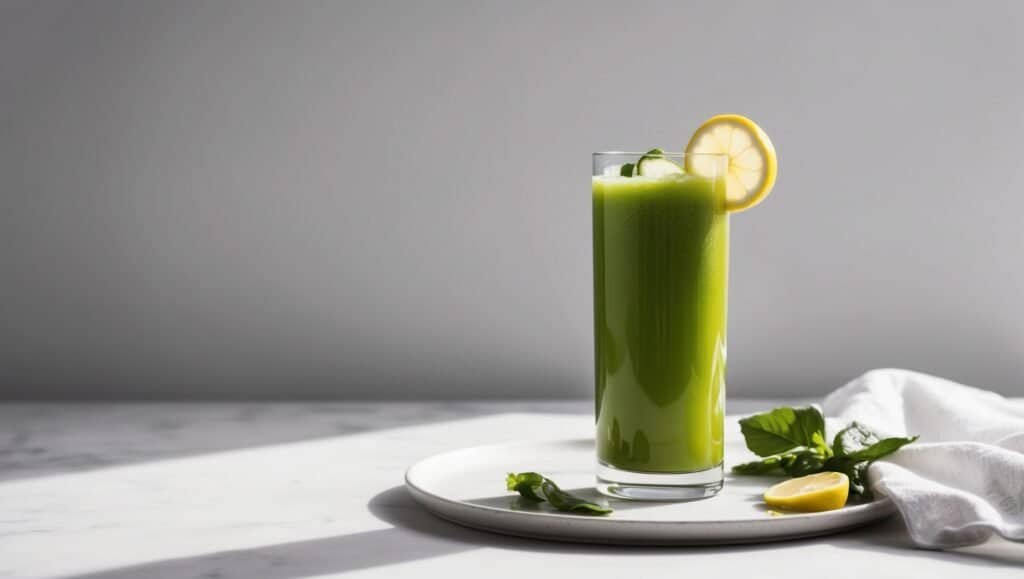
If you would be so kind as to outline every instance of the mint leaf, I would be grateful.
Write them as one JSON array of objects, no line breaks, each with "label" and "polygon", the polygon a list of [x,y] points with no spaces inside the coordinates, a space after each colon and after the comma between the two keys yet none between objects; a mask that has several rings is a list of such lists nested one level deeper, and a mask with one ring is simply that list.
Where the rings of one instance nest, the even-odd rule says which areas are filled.
[{"label": "mint leaf", "polygon": [[634,163],[624,163],[620,168],[620,176],[628,177],[632,177],[634,174]]},{"label": "mint leaf", "polygon": [[739,421],[748,448],[759,456],[768,456],[784,453],[798,447],[818,448],[824,445],[825,424],[823,414],[816,408],[812,406],[801,408],[780,407],[770,411],[745,418]]},{"label": "mint leaf", "polygon": [[525,498],[535,501],[546,501],[560,511],[589,515],[603,515],[611,513],[612,509],[591,502],[561,490],[553,481],[535,472],[525,472],[521,473],[508,473],[506,480],[506,488],[510,491],[515,491]]}]

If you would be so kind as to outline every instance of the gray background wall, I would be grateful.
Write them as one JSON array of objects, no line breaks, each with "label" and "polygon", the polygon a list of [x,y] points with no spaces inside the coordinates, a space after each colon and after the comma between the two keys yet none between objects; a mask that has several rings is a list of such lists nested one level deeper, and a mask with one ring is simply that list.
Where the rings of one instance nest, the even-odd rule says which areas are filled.
[{"label": "gray background wall", "polygon": [[744,112],[768,129],[781,155],[780,179],[769,202],[733,220],[729,387],[731,395],[820,394],[871,367],[897,364],[1024,396],[1024,162],[1024,4],[1011,2],[423,2],[6,2],[0,14],[0,397],[584,397],[592,380],[588,170],[591,150],[681,147],[696,124],[716,112]]}]

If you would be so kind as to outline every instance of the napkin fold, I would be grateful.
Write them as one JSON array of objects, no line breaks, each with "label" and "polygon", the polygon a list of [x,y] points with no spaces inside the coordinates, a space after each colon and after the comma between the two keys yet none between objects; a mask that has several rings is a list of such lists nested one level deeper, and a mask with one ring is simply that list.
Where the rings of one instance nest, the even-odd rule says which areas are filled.
[{"label": "napkin fold", "polygon": [[881,369],[868,372],[828,395],[822,409],[831,422],[846,423],[856,420],[869,426],[880,434],[895,436],[920,435],[918,441],[872,464],[867,473],[873,492],[889,497],[899,509],[912,539],[918,546],[937,549],[974,545],[988,540],[994,533],[1013,541],[1024,541],[1024,403],[1009,400],[997,394],[921,373],[897,369]]}]

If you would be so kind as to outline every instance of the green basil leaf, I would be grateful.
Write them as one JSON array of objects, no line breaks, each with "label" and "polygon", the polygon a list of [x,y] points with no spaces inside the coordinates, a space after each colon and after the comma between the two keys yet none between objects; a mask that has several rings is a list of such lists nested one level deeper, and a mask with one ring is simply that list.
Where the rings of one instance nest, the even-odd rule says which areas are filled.
[{"label": "green basil leaf", "polygon": [[539,502],[544,500],[541,489],[544,479],[543,475],[533,472],[524,472],[519,474],[513,473],[508,473],[506,480],[506,484],[507,490],[517,492],[522,496],[527,499]]},{"label": "green basil leaf", "polygon": [[748,448],[759,456],[769,456],[784,453],[797,447],[814,448],[823,443],[825,428],[824,417],[818,409],[812,406],[801,408],[780,407],[767,412],[750,416],[739,421]]},{"label": "green basil leaf", "polygon": [[517,492],[525,498],[535,501],[546,501],[560,511],[570,512],[587,515],[603,515],[611,513],[612,509],[591,502],[561,490],[553,481],[535,472],[525,472],[521,473],[508,473],[506,480],[506,490]]},{"label": "green basil leaf", "polygon": [[758,460],[739,464],[733,466],[731,471],[737,474],[754,475],[782,474],[781,465],[781,455],[775,455]]},{"label": "green basil leaf", "polygon": [[823,431],[821,432],[815,432],[812,436],[813,447],[819,452],[817,453],[827,456],[831,456],[832,451],[825,439],[825,435]]},{"label": "green basil leaf", "polygon": [[845,456],[869,446],[879,441],[877,435],[865,426],[855,421],[845,428],[837,433],[833,441],[833,453],[837,456]]},{"label": "green basil leaf", "polygon": [[815,407],[791,408],[781,407],[771,411],[741,419],[740,424],[748,448],[763,459],[737,465],[731,470],[737,474],[786,474],[792,476],[800,476],[826,471],[841,472],[849,477],[851,494],[870,499],[872,494],[868,486],[867,471],[871,462],[894,452],[903,446],[915,441],[918,437],[896,437],[881,439],[865,425],[855,422],[840,431],[829,447],[824,437],[824,418]]},{"label": "green basil leaf", "polygon": [[851,453],[847,456],[858,459],[871,461],[876,460],[892,453],[904,446],[915,441],[919,437],[915,436],[913,437],[895,437],[883,439],[871,445]]},{"label": "green basil leaf", "polygon": [[868,487],[867,474],[867,469],[870,463],[869,461],[861,460],[847,456],[834,456],[826,461],[822,470],[827,471],[840,472],[847,475],[849,481],[849,490],[852,495],[858,495],[866,499],[871,499],[871,492]]},{"label": "green basil leaf", "polygon": [[560,511],[573,512],[581,514],[596,515],[610,514],[613,510],[575,496],[560,489],[554,482],[549,479],[545,478],[541,486],[545,496],[550,504]]},{"label": "green basil leaf", "polygon": [[865,499],[870,500],[874,497],[868,485],[867,470],[870,463],[865,460],[854,465],[847,474],[850,481],[850,490],[852,494],[861,496]]},{"label": "green basil leaf", "polygon": [[786,474],[790,476],[801,476],[821,471],[827,459],[821,452],[813,449],[803,449],[798,451],[766,457],[760,460],[735,465],[732,469],[734,473],[750,475]]},{"label": "green basil leaf", "polygon": [[816,451],[810,450],[806,450],[784,455],[781,466],[784,472],[792,477],[796,477],[816,473],[821,471],[827,459]]}]

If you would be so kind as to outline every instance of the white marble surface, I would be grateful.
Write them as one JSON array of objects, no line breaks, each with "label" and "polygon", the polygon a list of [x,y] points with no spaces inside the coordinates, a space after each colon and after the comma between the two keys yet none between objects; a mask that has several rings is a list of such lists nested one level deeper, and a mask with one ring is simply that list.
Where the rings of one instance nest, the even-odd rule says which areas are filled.
[{"label": "white marble surface", "polygon": [[[590,432],[589,402],[445,403],[63,404],[0,404],[0,578],[78,578],[82,579],[173,578],[427,577],[478,578],[572,576],[585,573],[588,578],[742,576],[828,577],[1020,577],[1024,561],[1024,546],[999,541],[953,552],[930,552],[910,548],[898,518],[843,535],[767,545],[708,548],[621,548],[536,542],[471,531],[436,519],[414,504],[401,486],[404,468],[424,456],[470,444],[505,441],[521,436],[536,438],[571,436]],[[729,412],[754,411],[774,402],[730,401]]]}]

